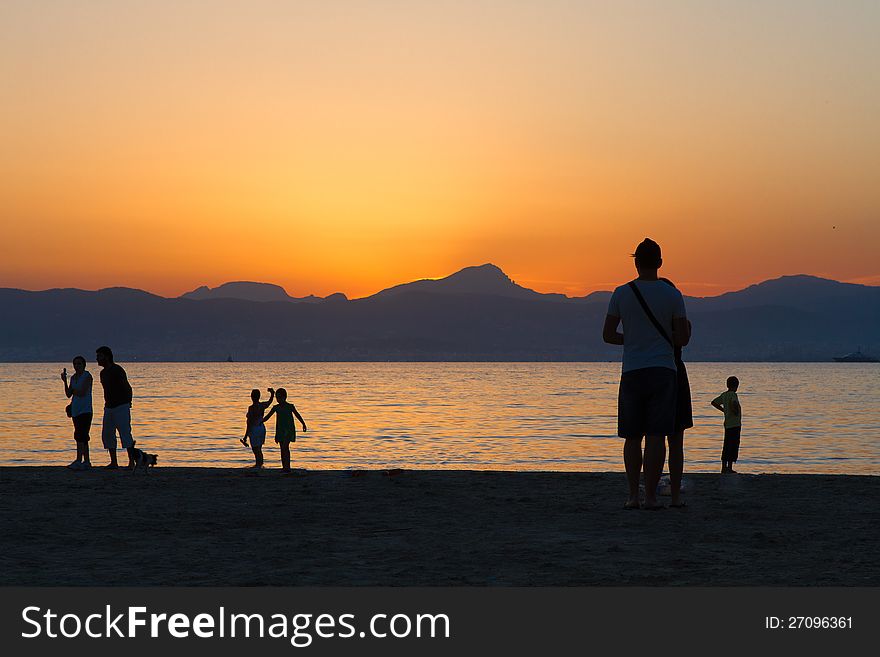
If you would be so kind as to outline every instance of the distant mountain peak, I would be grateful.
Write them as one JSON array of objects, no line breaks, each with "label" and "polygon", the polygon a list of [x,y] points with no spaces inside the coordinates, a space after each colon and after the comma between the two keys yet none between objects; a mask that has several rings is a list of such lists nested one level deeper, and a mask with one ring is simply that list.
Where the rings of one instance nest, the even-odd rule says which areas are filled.
[{"label": "distant mountain peak", "polygon": [[123,286],[110,286],[112,287],[103,288],[97,291],[108,297],[131,299],[146,298],[157,299],[162,298],[155,294],[138,288],[134,288]]},{"label": "distant mountain peak", "polygon": [[284,288],[276,284],[247,281],[231,281],[212,288],[204,285],[182,295],[177,298],[193,300],[228,299],[233,299],[260,302],[272,302],[279,301],[309,303],[319,303],[329,300],[334,302],[347,301],[347,296],[340,292],[334,293],[325,298],[313,295],[302,297],[291,297]]},{"label": "distant mountain peak", "polygon": [[391,287],[377,293],[374,297],[387,297],[409,292],[419,292],[437,294],[472,294],[498,296],[512,298],[558,300],[567,299],[563,294],[543,294],[516,284],[499,266],[489,263],[480,265],[466,267],[445,277],[436,279],[423,279]]},{"label": "distant mountain peak", "polygon": [[780,290],[797,290],[811,293],[862,289],[872,287],[853,283],[847,283],[824,277],[806,274],[795,274],[793,275],[785,275],[753,284],[743,289],[725,293],[719,296],[735,295],[754,290],[772,290],[776,292]]},{"label": "distant mountain peak", "polygon": [[452,276],[460,275],[466,273],[478,273],[486,275],[490,275],[499,276],[505,278],[509,278],[500,267],[492,263],[483,263],[485,264],[468,266],[451,275]]},{"label": "distant mountain peak", "polygon": [[789,274],[770,279],[753,284],[747,287],[786,284],[806,284],[813,283],[824,284],[845,285],[845,283],[831,279],[813,275],[805,274]]},{"label": "distant mountain peak", "polygon": [[514,284],[511,278],[498,266],[490,263],[485,264],[465,267],[458,271],[440,280],[466,280],[488,282],[492,282],[502,284]]},{"label": "distant mountain peak", "polygon": [[774,280],[785,280],[789,279],[794,280],[816,280],[838,282],[827,278],[814,275],[806,274],[800,273],[802,274],[794,274],[784,275],[780,276],[775,279],[770,279],[764,282],[768,282]]},{"label": "distant mountain peak", "polygon": [[222,284],[215,288],[211,288],[207,286],[201,286],[190,292],[184,293],[180,298],[197,300],[216,299],[240,299],[254,301],[288,301],[292,299],[282,287],[274,284],[249,281],[233,281]]}]

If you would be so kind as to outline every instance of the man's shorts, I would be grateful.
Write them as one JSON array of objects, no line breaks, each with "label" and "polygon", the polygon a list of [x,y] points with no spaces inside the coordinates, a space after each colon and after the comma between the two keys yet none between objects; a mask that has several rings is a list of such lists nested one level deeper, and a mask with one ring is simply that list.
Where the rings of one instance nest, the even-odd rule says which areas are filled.
[{"label": "man's shorts", "polygon": [[123,448],[130,448],[134,446],[131,430],[131,404],[124,404],[112,408],[105,408],[104,411],[102,433],[102,440],[104,448],[109,450],[117,448],[116,437],[117,431]]},{"label": "man's shorts", "polygon": [[666,436],[672,434],[675,428],[676,376],[675,370],[662,367],[651,367],[624,372],[621,377],[618,402],[618,435],[624,438],[639,439],[645,436]]},{"label": "man's shorts", "polygon": [[737,461],[740,444],[741,430],[741,426],[724,428],[724,438],[721,461]]},{"label": "man's shorts", "polygon": [[93,417],[93,413],[89,412],[87,413],[82,413],[72,417],[74,428],[74,440],[77,442],[89,442],[90,438],[90,430]]}]

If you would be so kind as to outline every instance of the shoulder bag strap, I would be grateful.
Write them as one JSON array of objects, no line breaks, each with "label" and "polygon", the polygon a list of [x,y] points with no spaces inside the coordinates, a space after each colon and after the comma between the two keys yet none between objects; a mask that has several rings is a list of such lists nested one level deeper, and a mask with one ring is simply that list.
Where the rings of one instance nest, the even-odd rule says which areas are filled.
[{"label": "shoulder bag strap", "polygon": [[656,329],[669,344],[674,347],[673,342],[669,335],[656,318],[650,309],[643,296],[634,282],[632,281],[628,284],[634,293],[639,303],[647,316]]}]

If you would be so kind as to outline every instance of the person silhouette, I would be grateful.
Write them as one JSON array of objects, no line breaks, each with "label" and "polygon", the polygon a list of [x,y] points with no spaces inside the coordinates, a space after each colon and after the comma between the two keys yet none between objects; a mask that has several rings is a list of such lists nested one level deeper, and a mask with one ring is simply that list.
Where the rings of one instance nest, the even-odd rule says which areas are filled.
[{"label": "person silhouette", "polygon": [[287,390],[279,387],[276,392],[277,403],[263,419],[263,424],[276,414],[276,423],[275,442],[279,443],[280,447],[282,466],[283,472],[291,472],[290,463],[290,443],[296,441],[296,435],[294,417],[301,423],[303,433],[308,430],[305,422],[293,404],[287,401]]},{"label": "person silhouette", "polygon": [[93,416],[92,399],[93,378],[86,368],[86,359],[82,356],[75,356],[72,362],[74,373],[68,382],[67,368],[62,371],[61,378],[64,384],[65,396],[71,400],[67,408],[67,413],[72,420],[77,451],[75,460],[69,464],[69,468],[79,470],[91,468],[89,450],[90,430]]},{"label": "person silhouette", "polygon": [[[680,498],[684,463],[684,452],[683,448],[684,432],[694,426],[693,419],[692,401],[687,370],[682,357],[682,346],[677,344],[674,348],[674,355],[676,366],[676,387],[674,432],[667,437],[668,447],[668,464],[670,479],[670,492],[671,496],[670,507],[675,508],[683,508],[686,504]],[[690,340],[692,328],[690,320],[687,324],[687,339]],[[672,286],[677,287],[668,279],[660,277],[660,280]]]},{"label": "person silhouette", "polygon": [[[657,503],[656,492],[666,455],[665,438],[675,432],[676,365],[674,347],[686,345],[689,339],[686,313],[683,297],[677,289],[659,280],[658,269],[663,265],[660,245],[646,237],[637,247],[633,255],[638,275],[636,279],[615,289],[610,300],[603,328],[603,338],[606,343],[623,346],[623,358],[618,400],[618,436],[624,439],[624,461],[629,491],[624,509],[639,509],[639,480],[644,460],[645,486],[644,508],[651,510],[665,508]],[[643,438],[645,442],[644,459],[641,452]],[[617,330],[622,322],[623,334]]]},{"label": "person silhouette", "polygon": [[264,461],[262,450],[266,435],[266,429],[262,419],[267,408],[271,406],[275,396],[275,390],[271,387],[266,389],[270,395],[268,402],[260,402],[261,392],[257,389],[253,389],[251,393],[252,404],[248,408],[246,415],[246,427],[244,435],[240,440],[243,446],[248,447],[248,437],[255,459],[255,468],[262,468]]},{"label": "person silhouette", "polygon": [[724,439],[721,459],[722,463],[721,474],[736,473],[732,465],[737,462],[741,439],[742,415],[742,407],[739,401],[737,393],[740,383],[737,376],[729,376],[726,381],[727,391],[712,400],[711,405],[724,413]]},{"label": "person silhouette", "polygon": [[104,393],[105,402],[102,426],[102,445],[109,451],[110,461],[105,468],[116,469],[118,465],[116,452],[117,448],[116,435],[118,431],[121,446],[129,452],[129,467],[133,467],[133,455],[134,443],[131,430],[131,406],[133,393],[125,371],[122,367],[114,362],[112,350],[106,346],[101,346],[96,351],[97,364],[102,367],[100,378]]}]

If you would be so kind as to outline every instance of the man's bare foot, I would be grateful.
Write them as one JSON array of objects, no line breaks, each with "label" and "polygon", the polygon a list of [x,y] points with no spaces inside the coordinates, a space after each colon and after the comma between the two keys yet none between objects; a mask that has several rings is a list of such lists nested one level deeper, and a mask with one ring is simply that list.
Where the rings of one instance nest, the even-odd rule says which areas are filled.
[{"label": "man's bare foot", "polygon": [[640,504],[638,498],[634,499],[631,498],[626,501],[624,505],[624,510],[632,510],[640,508]]},{"label": "man's bare foot", "polygon": [[118,468],[118,464],[112,462],[104,466],[105,469],[116,469]]}]

